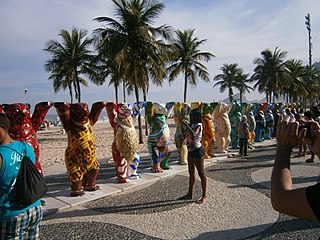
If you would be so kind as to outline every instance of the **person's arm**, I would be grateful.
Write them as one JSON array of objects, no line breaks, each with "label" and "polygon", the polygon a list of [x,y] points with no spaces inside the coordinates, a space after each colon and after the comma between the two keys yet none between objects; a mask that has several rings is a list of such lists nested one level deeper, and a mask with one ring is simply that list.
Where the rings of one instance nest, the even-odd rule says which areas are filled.
[{"label": "person's arm", "polygon": [[298,131],[299,122],[294,122],[282,121],[282,117],[278,121],[277,136],[277,145],[276,156],[271,178],[271,201],[273,208],[277,211],[301,218],[313,220],[317,219],[309,205],[306,196],[306,187],[294,189],[292,187],[292,178],[290,168],[290,162],[291,150],[301,142],[307,130]]},{"label": "person's arm", "polygon": [[197,136],[196,135],[199,131],[200,127],[198,127],[194,130],[197,130],[195,131],[190,127],[189,122],[185,119],[183,119],[182,122],[187,128],[190,133],[192,133],[193,136]]},{"label": "person's arm", "polygon": [[2,157],[0,153],[0,171],[2,167]]},{"label": "person's arm", "polygon": [[193,131],[194,137],[198,135],[202,130],[202,126],[201,125],[197,125],[199,126],[196,126],[195,130]]}]

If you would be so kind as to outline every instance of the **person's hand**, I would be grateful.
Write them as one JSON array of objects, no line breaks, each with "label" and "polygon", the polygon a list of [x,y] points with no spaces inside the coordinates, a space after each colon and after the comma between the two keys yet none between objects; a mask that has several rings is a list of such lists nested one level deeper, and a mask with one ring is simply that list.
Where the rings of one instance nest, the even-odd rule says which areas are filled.
[{"label": "person's hand", "polygon": [[280,116],[279,119],[277,129],[277,135],[276,133],[277,139],[277,147],[290,150],[298,145],[302,142],[306,133],[306,129],[302,129],[300,132],[298,131],[299,123],[295,121],[296,122],[292,122],[287,120],[283,120],[283,116]]},{"label": "person's hand", "polygon": [[319,158],[320,154],[320,127],[318,122],[311,120],[312,121],[307,121],[303,122],[303,124],[310,125],[312,128],[312,137],[305,137],[304,142],[304,143],[308,144],[314,154],[315,153]]}]

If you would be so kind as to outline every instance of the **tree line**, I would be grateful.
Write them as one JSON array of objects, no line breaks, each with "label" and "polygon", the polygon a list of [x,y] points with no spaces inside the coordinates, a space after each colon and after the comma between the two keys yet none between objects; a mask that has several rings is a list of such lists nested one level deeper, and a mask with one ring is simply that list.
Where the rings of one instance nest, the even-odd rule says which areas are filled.
[{"label": "tree line", "polygon": [[[44,50],[49,53],[50,58],[44,65],[45,70],[50,73],[49,78],[53,83],[54,93],[64,89],[69,91],[71,104],[75,100],[81,103],[81,85],[88,86],[88,82],[85,77],[97,85],[102,85],[108,81],[109,85],[114,87],[115,93],[115,101],[119,102],[118,90],[122,87],[123,97],[123,102],[126,102],[126,94],[135,94],[136,102],[140,101],[140,92],[142,92],[143,100],[146,101],[150,83],[161,87],[166,79],[170,84],[182,74],[184,80],[183,101],[187,103],[187,93],[188,85],[196,86],[199,79],[210,83],[210,75],[204,62],[208,62],[215,57],[212,53],[199,50],[206,39],[199,40],[194,33],[194,29],[176,30],[165,24],[154,27],[153,22],[158,18],[165,7],[163,3],[153,0],[112,0],[114,7],[114,18],[108,17],[98,17],[93,20],[103,25],[93,31],[92,35],[88,36],[86,30],[74,28],[70,31],[62,29],[59,34],[63,41],[49,40]],[[308,99],[310,103],[318,101],[320,86],[320,72],[313,64],[305,66],[301,60],[291,59],[285,60],[287,52],[277,47],[273,50],[266,49],[261,52],[261,56],[252,60],[255,67],[251,76],[247,73],[236,63],[226,63],[220,68],[221,72],[212,79],[217,82],[212,87],[219,86],[221,92],[228,90],[229,99],[233,100],[233,92],[236,88],[240,93],[240,103],[244,93],[256,90],[265,94],[268,102],[273,102],[282,95],[289,102],[299,102],[306,105]],[[310,15],[308,25],[310,43]]]}]

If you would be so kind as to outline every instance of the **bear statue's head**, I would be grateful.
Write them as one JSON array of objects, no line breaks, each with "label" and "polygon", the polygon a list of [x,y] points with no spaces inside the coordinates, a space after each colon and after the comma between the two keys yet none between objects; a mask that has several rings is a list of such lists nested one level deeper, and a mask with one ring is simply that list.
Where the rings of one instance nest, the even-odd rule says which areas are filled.
[{"label": "bear statue's head", "polygon": [[74,122],[81,123],[86,123],[89,119],[89,114],[88,105],[85,103],[73,103],[75,104],[70,104],[70,117]]},{"label": "bear statue's head", "polygon": [[119,103],[117,109],[118,117],[123,119],[126,118],[127,118],[132,115],[132,109],[130,105],[131,104],[123,103]]},{"label": "bear statue's head", "polygon": [[30,104],[19,103],[16,103],[12,104],[3,104],[2,107],[4,112],[8,117],[10,121],[11,125],[22,125],[28,123],[30,120]]},{"label": "bear statue's head", "polygon": [[167,110],[164,104],[162,103],[155,102],[154,105],[154,113],[160,115],[167,115]]},{"label": "bear statue's head", "polygon": [[219,102],[217,106],[215,107],[214,112],[214,116],[216,119],[220,116],[218,115],[227,114],[228,114],[230,110],[230,107],[228,106],[229,105],[223,102]]},{"label": "bear statue's head", "polygon": [[212,114],[213,109],[214,109],[211,105],[210,103],[204,103],[202,108],[203,114],[204,115],[208,114]]}]

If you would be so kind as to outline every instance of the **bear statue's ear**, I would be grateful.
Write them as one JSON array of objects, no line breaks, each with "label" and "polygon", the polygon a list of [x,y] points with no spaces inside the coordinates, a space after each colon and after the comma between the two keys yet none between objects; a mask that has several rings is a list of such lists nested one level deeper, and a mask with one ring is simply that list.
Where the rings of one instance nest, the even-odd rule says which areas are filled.
[{"label": "bear statue's ear", "polygon": [[8,106],[8,104],[2,104],[1,107],[2,111],[5,112]]}]

